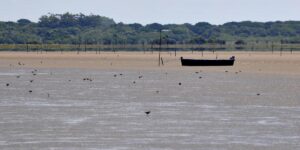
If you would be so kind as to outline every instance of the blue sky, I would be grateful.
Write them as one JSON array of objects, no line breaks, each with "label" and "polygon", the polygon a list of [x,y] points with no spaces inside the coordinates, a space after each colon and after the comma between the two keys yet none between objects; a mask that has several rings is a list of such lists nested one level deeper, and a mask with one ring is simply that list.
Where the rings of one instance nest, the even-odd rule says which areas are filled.
[{"label": "blue sky", "polygon": [[0,21],[15,21],[21,18],[26,18],[36,22],[40,16],[50,13],[60,13],[69,12],[73,13],[96,14],[113,18],[116,22],[133,23],[138,23],[147,24],[156,22],[164,24],[175,23],[187,23],[208,22],[214,24],[221,24],[232,21],[245,21],[245,20],[266,22],[267,21],[273,21],[300,20],[300,0],[0,0]]}]

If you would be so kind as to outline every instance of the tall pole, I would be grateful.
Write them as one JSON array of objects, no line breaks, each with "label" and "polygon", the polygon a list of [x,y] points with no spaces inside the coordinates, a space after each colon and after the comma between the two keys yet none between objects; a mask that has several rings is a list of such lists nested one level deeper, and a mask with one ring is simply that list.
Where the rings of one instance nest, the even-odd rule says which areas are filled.
[{"label": "tall pole", "polygon": [[274,42],[272,40],[272,55],[274,52]]},{"label": "tall pole", "polygon": [[85,44],[84,47],[86,53],[87,51],[87,41],[85,39]]},{"label": "tall pole", "polygon": [[27,41],[26,44],[27,54],[29,52],[29,48],[28,43]]},{"label": "tall pole", "polygon": [[158,55],[159,67],[161,63],[160,60],[161,55],[160,57],[161,53],[160,55],[161,50],[162,38],[162,30],[160,28],[160,36],[159,49],[159,57]]},{"label": "tall pole", "polygon": [[281,43],[280,52],[280,56],[282,56],[282,49],[283,51],[282,41]]}]

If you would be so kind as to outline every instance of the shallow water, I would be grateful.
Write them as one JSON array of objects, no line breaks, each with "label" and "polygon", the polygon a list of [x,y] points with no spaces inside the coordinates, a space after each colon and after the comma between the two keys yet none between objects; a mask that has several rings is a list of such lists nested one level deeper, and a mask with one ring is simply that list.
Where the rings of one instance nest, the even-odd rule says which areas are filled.
[{"label": "shallow water", "polygon": [[[48,69],[38,70],[36,77],[31,74],[32,69],[0,69],[0,149],[61,149],[65,150],[82,149],[126,149],[130,150],[137,149],[203,149],[207,150],[222,149],[279,149],[300,149],[300,78],[288,76],[277,76],[237,73],[213,73],[186,71],[117,71],[66,69]],[[91,78],[93,81],[84,81],[83,78]],[[143,112],[152,111],[148,116]],[[30,80],[34,80],[31,84]]]}]

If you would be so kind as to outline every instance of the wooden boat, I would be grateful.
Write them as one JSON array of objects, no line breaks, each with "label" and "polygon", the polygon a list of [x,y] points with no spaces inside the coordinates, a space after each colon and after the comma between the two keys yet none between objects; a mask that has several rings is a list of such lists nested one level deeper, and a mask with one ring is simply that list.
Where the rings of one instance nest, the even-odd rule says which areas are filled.
[{"label": "wooden boat", "polygon": [[184,59],[182,56],[181,58],[181,62],[182,66],[232,66],[234,65],[235,57],[236,56],[232,56],[232,57],[229,58],[231,59],[223,59],[217,60],[219,59],[214,60],[192,59]]}]

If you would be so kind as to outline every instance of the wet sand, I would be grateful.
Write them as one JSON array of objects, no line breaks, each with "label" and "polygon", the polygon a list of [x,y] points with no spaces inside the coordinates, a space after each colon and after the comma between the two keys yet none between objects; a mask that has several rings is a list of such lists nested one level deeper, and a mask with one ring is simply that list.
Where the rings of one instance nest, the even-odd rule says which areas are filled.
[{"label": "wet sand", "polygon": [[[278,55],[279,53],[274,54],[261,52],[251,53],[242,52],[226,53],[218,53],[218,59],[227,58],[234,54],[238,59],[234,67],[180,67],[179,56],[188,57],[201,57],[201,53],[192,54],[179,52],[177,57],[172,54],[163,53],[165,65],[158,68],[157,53],[151,54],[122,52],[97,54],[91,53],[64,53],[56,52],[44,54],[0,52],[0,149],[12,150],[17,149],[61,149],[65,150],[84,149],[126,149],[130,150],[151,149],[193,149],[198,150],[227,149],[238,150],[243,149],[292,150],[300,148],[300,99],[299,53]],[[214,58],[213,54],[205,53],[204,58]],[[152,111],[148,116],[144,113],[148,111]]]},{"label": "wet sand", "polygon": [[[80,52],[78,55],[77,52],[45,52],[41,53],[31,52],[27,53],[25,52],[0,52],[0,67],[5,68],[10,66],[18,67],[17,63],[20,62],[26,64],[21,67],[32,68],[59,68],[104,69],[144,70],[162,69],[185,70],[189,69],[198,71],[199,67],[181,67],[179,59],[182,55],[185,58],[216,59],[227,59],[233,55],[236,56],[236,61],[234,67],[225,68],[229,71],[241,71],[249,73],[266,73],[277,74],[300,75],[300,52],[293,52],[293,55],[289,52],[284,52],[281,56],[279,52],[270,53],[272,52],[218,52],[214,53],[210,52],[204,52],[203,57],[201,52],[177,52],[177,57],[175,57],[174,52],[162,52],[161,55],[164,61],[164,66],[158,67],[158,53],[146,52],[146,55],[142,52],[101,52],[99,55],[94,52]],[[201,67],[200,69],[208,71],[217,72],[224,71],[224,67]]]}]

